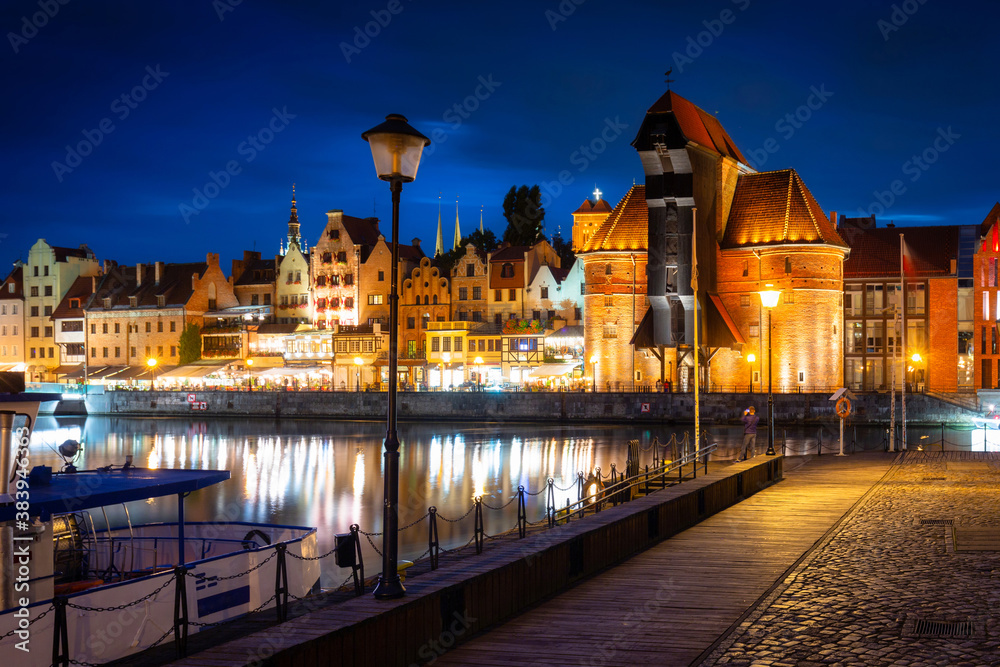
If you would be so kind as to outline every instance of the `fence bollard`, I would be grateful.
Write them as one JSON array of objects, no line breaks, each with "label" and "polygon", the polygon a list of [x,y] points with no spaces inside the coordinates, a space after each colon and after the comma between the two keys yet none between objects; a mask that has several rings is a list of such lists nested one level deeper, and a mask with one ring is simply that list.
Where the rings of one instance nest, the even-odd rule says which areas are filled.
[{"label": "fence bollard", "polygon": [[275,583],[275,595],[277,618],[279,623],[283,622],[287,619],[288,601],[288,579],[286,561],[286,556],[287,544],[280,543],[275,546],[277,558],[276,562]]},{"label": "fence bollard", "polygon": [[945,436],[944,432],[945,426],[943,422],[941,422],[941,451],[944,452],[945,450]]},{"label": "fence bollard", "polygon": [[188,630],[188,615],[186,589],[187,568],[183,566],[174,567],[175,577],[174,627],[174,637],[176,653],[179,658],[186,657]]},{"label": "fence bollard", "polygon": [[585,484],[584,474],[582,471],[578,471],[577,485],[578,487],[578,500],[582,500],[584,496],[584,482]]},{"label": "fence bollard", "polygon": [[784,456],[786,451],[787,439],[787,434],[785,429],[782,429],[782,455]]},{"label": "fence bollard", "polygon": [[428,536],[430,564],[432,570],[437,570],[439,561],[439,544],[437,524],[436,520],[437,512],[436,506],[431,506],[428,511],[429,515]]},{"label": "fence bollard", "polygon": [[526,535],[527,522],[526,517],[525,490],[523,485],[518,485],[518,528],[519,538],[524,538]]},{"label": "fence bollard", "polygon": [[67,598],[62,596],[55,596],[52,600],[55,612],[54,619],[52,654],[52,664],[61,667],[69,667],[69,659],[68,630],[66,615]]},{"label": "fence bollard", "polygon": [[[615,462],[611,462],[611,473],[610,480],[613,487],[617,482],[617,474]],[[611,496],[611,500],[613,504],[613,506],[617,506],[618,502],[619,495],[619,491],[615,491]]]},{"label": "fence bollard", "polygon": [[356,557],[356,561],[352,569],[352,573],[356,596],[361,596],[364,592],[364,572],[363,555],[360,540],[360,528],[358,524],[352,524],[349,529],[352,536]]},{"label": "fence bollard", "polygon": [[483,549],[484,533],[482,507],[482,497],[478,495],[475,499],[475,516],[474,537],[476,548],[476,553],[481,554]]},{"label": "fence bollard", "polygon": [[555,527],[555,511],[554,488],[554,479],[550,476],[547,480],[548,487],[547,494],[547,503],[546,512],[548,516],[548,524],[550,528]]},{"label": "fence bollard", "polygon": [[568,497],[566,500],[565,515],[565,519],[567,524],[569,523],[571,519],[570,512],[570,501]]},{"label": "fence bollard", "polygon": [[817,456],[822,456],[822,445],[823,447],[822,438],[822,427],[819,427],[818,434],[818,439]]}]

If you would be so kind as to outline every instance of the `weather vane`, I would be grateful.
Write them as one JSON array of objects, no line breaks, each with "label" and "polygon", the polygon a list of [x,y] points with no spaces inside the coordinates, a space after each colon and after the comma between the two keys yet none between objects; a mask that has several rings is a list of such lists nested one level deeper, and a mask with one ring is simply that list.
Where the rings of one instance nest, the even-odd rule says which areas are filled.
[{"label": "weather vane", "polygon": [[665,72],[665,77],[667,77],[665,80],[668,86],[668,92],[670,89],[670,84],[676,80],[669,78],[671,76],[672,72],[672,67]]}]

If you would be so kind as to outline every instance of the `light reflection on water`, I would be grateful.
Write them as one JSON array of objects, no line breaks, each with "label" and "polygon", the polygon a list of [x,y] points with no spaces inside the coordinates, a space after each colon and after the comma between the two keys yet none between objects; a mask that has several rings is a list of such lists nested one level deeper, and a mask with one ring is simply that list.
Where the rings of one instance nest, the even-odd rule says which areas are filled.
[{"label": "light reflection on water", "polygon": [[[306,420],[162,419],[91,417],[84,419],[39,419],[31,446],[31,465],[62,465],[53,448],[68,438],[85,443],[78,467],[87,470],[110,464],[120,465],[130,453],[137,464],[153,468],[169,467],[231,470],[232,480],[191,494],[184,504],[188,521],[208,521],[229,516],[232,520],[318,527],[318,547],[322,554],[332,548],[335,533],[347,532],[353,522],[369,533],[382,531],[383,423]],[[637,439],[646,447],[655,436],[666,441],[675,427],[528,424],[402,423],[400,427],[400,527],[420,518],[434,504],[442,517],[453,519],[465,514],[478,494],[491,506],[504,505],[521,484],[530,492],[542,490],[549,475],[555,480],[557,507],[577,498],[575,483],[578,470],[587,473],[599,466],[607,476],[613,462],[624,469],[629,439]],[[176,520],[176,498],[159,498],[131,509],[134,522]],[[473,537],[472,515],[459,523],[437,522],[443,549],[466,544]],[[400,558],[415,558],[427,550],[426,520],[400,534]],[[484,510],[485,532],[492,535],[516,526],[516,502],[502,512]],[[711,427],[712,441],[720,443],[720,459],[730,459],[743,434],[740,427]],[[786,430],[790,450],[815,446],[817,427]],[[346,576],[328,558],[323,564],[323,586],[339,585]],[[544,514],[545,493],[527,499],[528,520],[539,520]],[[366,539],[362,539],[367,575],[378,572],[381,563]],[[858,431],[862,447],[876,448],[884,431],[875,428]],[[938,429],[911,429],[913,441],[941,441]],[[946,441],[967,447],[975,442],[968,432],[948,431]],[[824,434],[825,451],[833,452],[834,435]],[[652,453],[644,451],[642,464],[651,463]],[[757,445],[762,452],[766,437],[760,436]]]}]

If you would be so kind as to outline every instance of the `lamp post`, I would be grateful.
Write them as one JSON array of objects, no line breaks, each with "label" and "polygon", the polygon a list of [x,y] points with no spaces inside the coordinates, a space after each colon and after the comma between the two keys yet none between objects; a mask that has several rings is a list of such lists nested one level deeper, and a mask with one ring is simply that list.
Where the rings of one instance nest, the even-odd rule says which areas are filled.
[{"label": "lamp post", "polygon": [[748,353],[746,359],[748,363],[749,369],[749,380],[748,384],[749,388],[749,393],[753,394],[752,393],[753,388],[752,375],[753,375],[752,366],[756,359],[755,355],[752,353]]},{"label": "lamp post", "polygon": [[768,350],[768,447],[765,454],[771,456],[775,455],[774,444],[774,419],[772,373],[772,341],[771,318],[771,310],[777,306],[781,291],[774,290],[772,284],[766,284],[767,289],[759,292],[763,307],[767,310]]},{"label": "lamp post", "polygon": [[596,393],[596,366],[599,359],[598,355],[596,353],[591,356],[589,360],[592,365],[593,384],[592,385],[592,393]]},{"label": "lamp post", "polygon": [[157,359],[153,358],[147,358],[146,364],[149,370],[150,374],[150,389],[153,390],[153,385],[155,378],[155,369],[158,363]]},{"label": "lamp post", "polygon": [[360,393],[360,369],[363,364],[363,359],[359,357],[355,357],[353,361],[356,366],[356,390]]},{"label": "lamp post", "polygon": [[430,144],[430,140],[410,126],[401,114],[389,114],[383,123],[363,133],[361,137],[369,143],[379,180],[389,181],[392,198],[391,285],[390,298],[389,353],[389,377],[387,408],[387,430],[384,442],[384,471],[383,548],[382,574],[373,595],[379,599],[391,599],[401,597],[406,594],[397,570],[398,542],[398,507],[399,443],[396,426],[396,400],[398,355],[398,269],[399,259],[398,238],[400,193],[404,182],[411,182],[415,179],[423,149]]},{"label": "lamp post", "polygon": [[914,352],[911,357],[911,361],[915,364],[908,369],[911,373],[911,384],[910,391],[915,394],[917,385],[916,376],[917,369],[916,364],[919,364],[922,360],[922,356],[918,352]]},{"label": "lamp post", "polygon": [[251,357],[246,360],[246,365],[248,370],[249,380],[249,389],[252,393],[253,389],[253,384],[252,369],[254,361]]},{"label": "lamp post", "polygon": [[477,390],[480,391],[482,390],[481,374],[481,367],[484,362],[481,356],[476,356],[474,362],[477,367]]}]

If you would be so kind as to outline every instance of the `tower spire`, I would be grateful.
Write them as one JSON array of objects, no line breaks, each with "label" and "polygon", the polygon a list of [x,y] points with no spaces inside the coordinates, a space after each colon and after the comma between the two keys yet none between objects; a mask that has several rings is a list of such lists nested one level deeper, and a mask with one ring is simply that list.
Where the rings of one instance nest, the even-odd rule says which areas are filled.
[{"label": "tower spire", "polygon": [[481,210],[480,223],[479,230],[481,234],[484,233],[483,218],[483,207],[481,204]]},{"label": "tower spire", "polygon": [[455,228],[453,248],[459,247],[461,239],[461,236],[459,224],[458,199],[458,195],[456,195],[456,209]]},{"label": "tower spire", "polygon": [[437,234],[435,252],[435,257],[444,254],[443,243],[442,225],[441,208],[441,194],[439,191],[439,206],[437,230]]},{"label": "tower spire", "polygon": [[288,223],[288,250],[290,250],[293,244],[301,249],[300,224],[297,215],[295,188],[295,184],[293,182],[290,217]]}]

